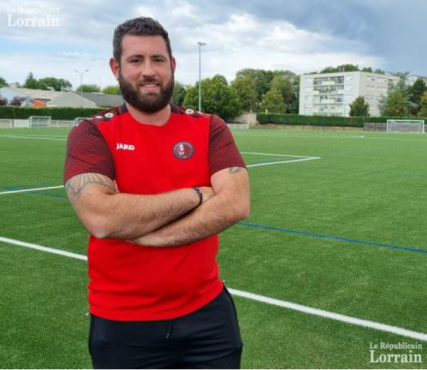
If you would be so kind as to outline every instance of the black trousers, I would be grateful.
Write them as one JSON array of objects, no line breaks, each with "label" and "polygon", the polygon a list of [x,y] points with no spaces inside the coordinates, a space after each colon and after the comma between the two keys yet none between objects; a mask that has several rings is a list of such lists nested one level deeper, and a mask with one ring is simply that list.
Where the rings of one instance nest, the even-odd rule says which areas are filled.
[{"label": "black trousers", "polygon": [[243,345],[240,334],[234,303],[229,292],[224,288],[223,292],[207,305],[197,311],[190,314],[173,320],[159,321],[124,322],[107,320],[92,315],[89,336],[89,350],[94,368],[129,368],[217,368],[240,368],[240,362]]}]

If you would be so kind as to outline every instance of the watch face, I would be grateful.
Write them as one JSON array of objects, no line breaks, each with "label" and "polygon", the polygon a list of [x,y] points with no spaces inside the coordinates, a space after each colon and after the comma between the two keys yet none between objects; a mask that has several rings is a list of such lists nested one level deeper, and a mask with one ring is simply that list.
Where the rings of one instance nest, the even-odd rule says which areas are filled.
[{"label": "watch face", "polygon": [[178,142],[173,148],[173,152],[176,158],[184,160],[190,159],[193,156],[194,152],[194,148],[192,144],[188,142]]}]

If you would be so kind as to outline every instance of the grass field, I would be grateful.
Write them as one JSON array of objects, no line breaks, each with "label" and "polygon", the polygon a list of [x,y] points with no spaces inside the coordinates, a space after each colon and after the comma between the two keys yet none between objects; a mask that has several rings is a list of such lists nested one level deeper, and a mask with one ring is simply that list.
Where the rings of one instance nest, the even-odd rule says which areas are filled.
[{"label": "grass field", "polygon": [[[322,131],[291,131],[241,130],[233,133],[249,167],[252,190],[252,213],[250,218],[221,234],[220,263],[222,277],[235,296],[244,343],[243,368],[427,368],[427,247],[426,242],[427,206],[427,137],[423,135]],[[25,192],[19,190],[61,186],[67,131],[59,129],[4,130],[0,131],[0,368],[91,368],[86,344],[88,327],[86,292],[86,261],[18,246],[18,241],[85,255],[87,235],[73,213],[62,188]],[[399,344],[406,348],[388,350],[380,346]],[[243,297],[247,293],[257,294],[251,298]]]}]

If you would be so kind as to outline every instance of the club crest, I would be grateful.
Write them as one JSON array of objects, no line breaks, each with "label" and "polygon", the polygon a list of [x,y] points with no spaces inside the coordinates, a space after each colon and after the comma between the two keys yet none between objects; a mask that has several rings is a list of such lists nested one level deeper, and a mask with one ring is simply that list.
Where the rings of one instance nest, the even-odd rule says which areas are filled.
[{"label": "club crest", "polygon": [[189,159],[193,156],[194,152],[194,148],[192,144],[188,142],[178,142],[173,148],[173,152],[176,158],[185,160]]}]

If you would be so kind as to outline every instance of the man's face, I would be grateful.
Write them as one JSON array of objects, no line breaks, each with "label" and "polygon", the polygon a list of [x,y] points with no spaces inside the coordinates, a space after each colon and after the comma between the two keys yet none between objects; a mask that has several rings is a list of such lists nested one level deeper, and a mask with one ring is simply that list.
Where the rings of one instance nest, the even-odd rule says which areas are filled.
[{"label": "man's face", "polygon": [[143,36],[125,35],[122,41],[122,54],[120,64],[118,67],[117,76],[122,94],[125,101],[139,110],[146,113],[155,113],[165,108],[169,102],[172,96],[174,87],[174,80],[175,60],[170,59],[164,39],[160,36]]}]

